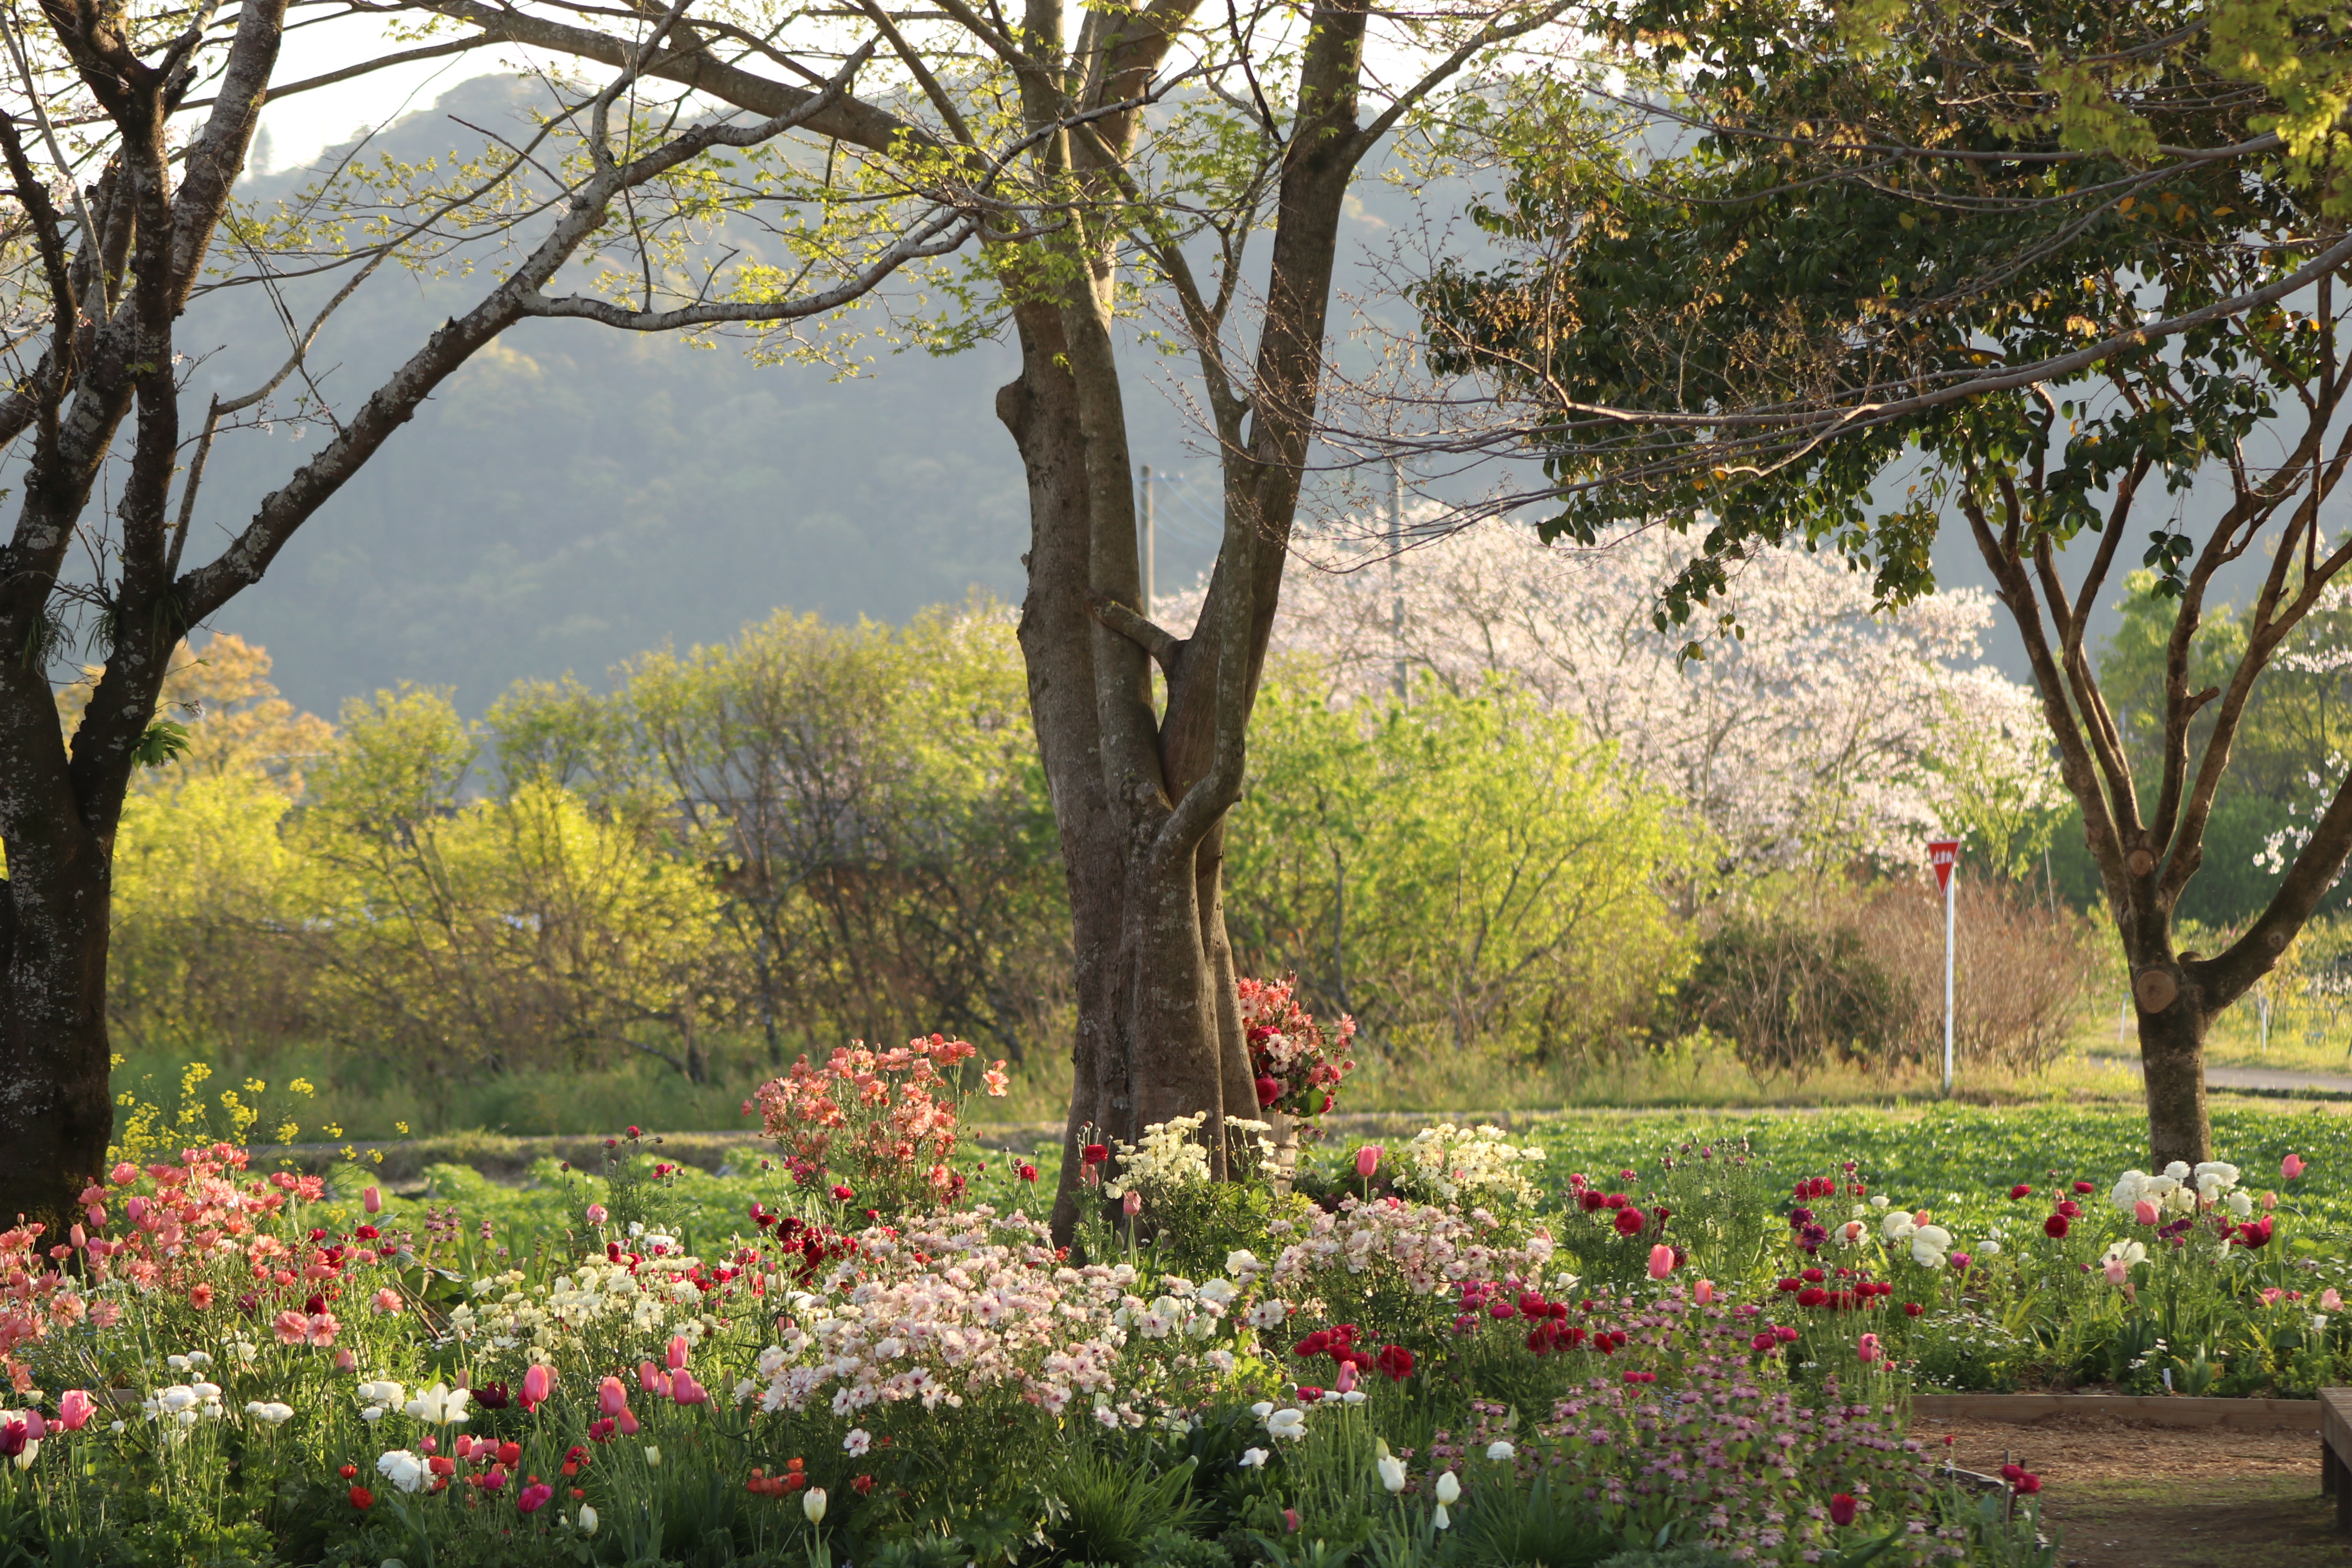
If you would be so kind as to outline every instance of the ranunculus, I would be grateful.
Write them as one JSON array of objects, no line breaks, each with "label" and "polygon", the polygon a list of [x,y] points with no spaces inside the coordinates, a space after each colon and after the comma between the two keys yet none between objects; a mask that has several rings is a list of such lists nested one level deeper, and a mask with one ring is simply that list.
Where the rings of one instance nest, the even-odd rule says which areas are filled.
[{"label": "ranunculus", "polygon": [[374,1499],[373,1495],[366,1487],[354,1485],[350,1488],[348,1495],[352,1507],[362,1510],[372,1508]]},{"label": "ranunculus", "polygon": [[386,1286],[376,1292],[373,1301],[376,1310],[384,1314],[398,1314],[403,1309],[403,1300],[397,1290]]},{"label": "ranunculus", "polygon": [[1841,1527],[1849,1526],[1853,1522],[1858,1511],[1858,1505],[1855,1497],[1845,1493],[1838,1493],[1832,1495],[1829,1504],[1830,1518],[1834,1525]]},{"label": "ranunculus", "polygon": [[604,1205],[592,1202],[584,1210],[584,1217],[590,1225],[601,1226],[608,1221],[609,1215]]},{"label": "ranunculus", "polygon": [[1413,1372],[1415,1362],[1414,1353],[1402,1345],[1391,1343],[1383,1346],[1374,1358],[1374,1366],[1393,1382],[1402,1382]]},{"label": "ranunculus", "polygon": [[198,1283],[188,1291],[188,1299],[191,1305],[199,1310],[208,1310],[215,1300],[215,1289],[209,1283]]},{"label": "ranunculus", "polygon": [[1642,1210],[1630,1205],[1616,1211],[1613,1226],[1620,1235],[1630,1237],[1638,1233],[1646,1222],[1646,1217]]},{"label": "ranunculus", "polygon": [[1282,1088],[1278,1080],[1269,1076],[1262,1076],[1255,1079],[1255,1088],[1260,1110],[1269,1108],[1281,1099]]},{"label": "ranunculus", "polygon": [[2020,1184],[2013,1186],[2010,1191],[2009,1195],[2011,1199],[2015,1200],[2021,1199],[2031,1195],[2032,1189],[2029,1184]]},{"label": "ranunculus", "polygon": [[2043,1225],[2045,1235],[2053,1239],[2062,1239],[2067,1235],[2070,1222],[2064,1215],[2053,1213],[2045,1221]]},{"label": "ranunculus", "polygon": [[1663,1279],[1672,1273],[1675,1265],[1675,1250],[1671,1246],[1661,1243],[1653,1247],[1649,1255],[1647,1266],[1649,1276],[1654,1279]]},{"label": "ranunculus", "polygon": [[288,1310],[279,1312],[272,1321],[272,1331],[279,1343],[289,1346],[299,1345],[309,1331],[309,1317],[299,1311]]}]

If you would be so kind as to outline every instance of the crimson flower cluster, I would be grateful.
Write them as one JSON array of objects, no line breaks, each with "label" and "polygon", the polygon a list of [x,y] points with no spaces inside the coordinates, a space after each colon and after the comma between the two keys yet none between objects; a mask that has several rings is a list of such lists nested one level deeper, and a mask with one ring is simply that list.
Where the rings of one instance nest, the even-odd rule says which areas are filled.
[{"label": "crimson flower cluster", "polygon": [[1354,1367],[1358,1372],[1377,1370],[1394,1382],[1401,1383],[1414,1371],[1415,1358],[1411,1351],[1396,1343],[1383,1344],[1376,1353],[1359,1348],[1356,1342],[1360,1331],[1353,1323],[1342,1323],[1311,1332],[1295,1344],[1294,1354],[1307,1361],[1327,1355],[1336,1365]]},{"label": "crimson flower cluster", "polygon": [[1825,1308],[1832,1310],[1859,1310],[1871,1306],[1876,1299],[1892,1295],[1892,1283],[1853,1278],[1852,1271],[1842,1268],[1835,1271],[1834,1280],[1852,1283],[1832,1283],[1832,1276],[1816,1266],[1779,1280],[1776,1287],[1780,1293],[1793,1294],[1801,1308]]}]

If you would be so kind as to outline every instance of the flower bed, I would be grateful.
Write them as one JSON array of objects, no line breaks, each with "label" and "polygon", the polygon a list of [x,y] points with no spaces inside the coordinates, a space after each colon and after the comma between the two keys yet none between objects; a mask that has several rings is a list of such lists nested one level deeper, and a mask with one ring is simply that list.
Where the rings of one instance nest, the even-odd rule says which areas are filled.
[{"label": "flower bed", "polygon": [[[1260,1179],[1213,1184],[1196,1121],[1106,1143],[1088,1174],[1103,1194],[1067,1248],[1041,1226],[1052,1159],[978,1158],[961,1137],[966,1099],[1000,1082],[961,1043],[935,1038],[805,1064],[753,1097],[773,1144],[723,1179],[680,1168],[635,1129],[609,1140],[599,1173],[547,1167],[536,1192],[499,1197],[456,1178],[425,1205],[386,1202],[354,1165],[322,1177],[255,1173],[228,1143],[115,1169],[67,1237],[0,1232],[0,1540],[33,1563],[735,1563],[1298,1564],[1589,1564],[1663,1545],[1691,1562],[2029,1562],[2037,1478],[2021,1468],[1993,1499],[1953,1490],[1902,1432],[1915,1390],[2094,1386],[2143,1394],[2292,1394],[2345,1374],[2336,1145],[2264,1148],[2263,1178],[2224,1163],[2158,1173],[1985,1163],[1965,1192],[1917,1173],[1916,1128],[1840,1159],[1812,1118],[1770,1154],[1727,1130],[1627,1121],[1601,1130],[1634,1161],[1600,1160],[1577,1122],[1528,1137],[1442,1124],[1391,1147],[1324,1144],[1286,1193]],[[1252,1123],[1229,1123],[1237,1169],[1270,1167]]]}]

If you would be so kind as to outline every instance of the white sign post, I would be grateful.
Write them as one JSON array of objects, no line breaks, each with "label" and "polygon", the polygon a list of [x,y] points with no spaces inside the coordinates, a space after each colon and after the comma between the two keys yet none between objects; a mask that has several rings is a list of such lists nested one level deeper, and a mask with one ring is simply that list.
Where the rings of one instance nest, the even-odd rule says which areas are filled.
[{"label": "white sign post", "polygon": [[1948,1098],[1953,1087],[1954,1032],[1955,905],[1954,873],[1960,843],[1955,840],[1936,840],[1928,844],[1929,859],[1945,897],[1947,933],[1945,961],[1944,1091]]}]

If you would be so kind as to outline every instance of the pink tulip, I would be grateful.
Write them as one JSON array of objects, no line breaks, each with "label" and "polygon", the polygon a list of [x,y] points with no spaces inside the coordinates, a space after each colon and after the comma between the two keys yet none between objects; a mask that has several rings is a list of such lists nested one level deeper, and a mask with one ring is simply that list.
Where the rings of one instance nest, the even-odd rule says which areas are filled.
[{"label": "pink tulip", "polygon": [[68,1432],[79,1430],[89,1419],[94,1411],[94,1403],[85,1391],[79,1389],[66,1391],[60,1397],[59,1426]]},{"label": "pink tulip", "polygon": [[2146,1226],[2155,1226],[2161,1215],[2157,1204],[2147,1200],[2140,1200],[2135,1205],[2134,1215],[2137,1223]]},{"label": "pink tulip", "polygon": [[1651,1247],[1648,1259],[1648,1274],[1654,1279],[1663,1279],[1672,1273],[1675,1267],[1675,1252],[1671,1246],[1661,1243]]},{"label": "pink tulip", "polygon": [[2273,1287],[2262,1289],[2258,1294],[2265,1305],[2274,1305],[2285,1297],[2285,1293],[2282,1289]]},{"label": "pink tulip", "polygon": [[28,1408],[23,1414],[27,1441],[37,1442],[47,1439],[48,1429],[46,1421],[37,1410]]},{"label": "pink tulip", "polygon": [[695,1379],[690,1372],[682,1369],[673,1375],[672,1396],[677,1404],[681,1405],[709,1404],[710,1395]]},{"label": "pink tulip", "polygon": [[625,1408],[614,1418],[618,1431],[625,1436],[634,1436],[639,1429],[639,1424],[632,1411]]},{"label": "pink tulip", "polygon": [[1716,1289],[1711,1279],[1702,1279],[1696,1282],[1694,1290],[1694,1300],[1697,1304],[1704,1305],[1712,1303],[1716,1295]]},{"label": "pink tulip", "polygon": [[674,1335],[667,1347],[666,1359],[667,1367],[673,1371],[683,1368],[688,1364],[689,1351],[688,1342],[683,1334]]},{"label": "pink tulip", "polygon": [[2299,1178],[2306,1167],[2306,1163],[2295,1153],[2289,1152],[2283,1161],[2281,1169],[2284,1179],[2291,1181]]},{"label": "pink tulip", "polygon": [[1860,1338],[1858,1344],[1858,1354],[1860,1362],[1866,1366],[1880,1360],[1881,1348],[1878,1337],[1874,1333],[1864,1332]]},{"label": "pink tulip", "polygon": [[1341,1363],[1334,1385],[1337,1392],[1343,1394],[1350,1391],[1356,1386],[1357,1379],[1356,1369],[1352,1362]]},{"label": "pink tulip", "polygon": [[1123,1214],[1131,1218],[1139,1215],[1143,1203],[1139,1192],[1130,1190],[1122,1200]]},{"label": "pink tulip", "polygon": [[549,1398],[551,1382],[551,1375],[548,1367],[541,1363],[534,1363],[527,1371],[522,1380],[520,1399],[526,1412],[533,1411]]},{"label": "pink tulip", "polygon": [[363,1210],[369,1215],[373,1215],[381,1213],[383,1206],[383,1199],[380,1190],[373,1185],[364,1188],[362,1195]]},{"label": "pink tulip", "polygon": [[641,1390],[651,1394],[667,1394],[668,1379],[651,1361],[641,1362],[638,1376]]},{"label": "pink tulip", "polygon": [[1360,1148],[1356,1155],[1355,1164],[1357,1173],[1360,1179],[1368,1180],[1374,1174],[1384,1153],[1383,1146],[1369,1143]]},{"label": "pink tulip", "polygon": [[76,1223],[70,1226],[68,1235],[71,1245],[78,1250],[87,1247],[88,1236],[83,1224]]},{"label": "pink tulip", "polygon": [[608,1213],[604,1205],[592,1203],[586,1207],[585,1215],[588,1223],[596,1226],[602,1226],[607,1222]]},{"label": "pink tulip", "polygon": [[521,1490],[517,1499],[517,1506],[520,1511],[527,1515],[534,1512],[552,1499],[554,1490],[548,1484],[540,1483],[528,1486]]},{"label": "pink tulip", "polygon": [[608,1375],[602,1379],[599,1387],[599,1408],[602,1415],[607,1416],[615,1415],[626,1406],[627,1396],[625,1387],[617,1377]]}]

